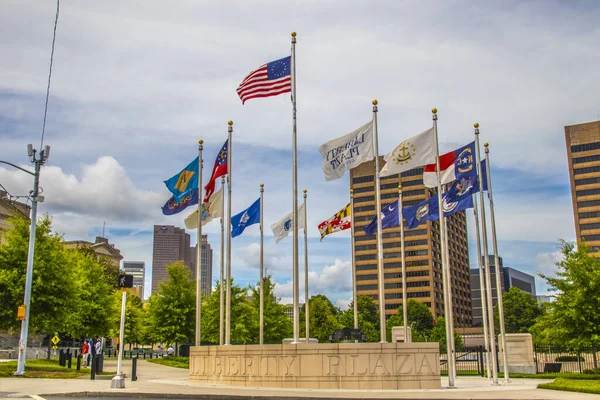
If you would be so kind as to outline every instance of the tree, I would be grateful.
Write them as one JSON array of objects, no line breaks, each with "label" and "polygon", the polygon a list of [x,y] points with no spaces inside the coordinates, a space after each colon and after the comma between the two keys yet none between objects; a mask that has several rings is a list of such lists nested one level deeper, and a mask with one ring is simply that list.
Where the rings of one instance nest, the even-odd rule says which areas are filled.
[{"label": "tree", "polygon": [[[430,336],[428,338],[428,342],[439,342],[440,348],[440,352],[443,353],[447,351],[447,339],[445,323],[445,319],[442,317],[438,317],[435,321],[433,328],[430,332]],[[458,351],[462,350],[463,344],[462,337],[459,333],[455,331],[454,334],[454,338],[455,350]]]},{"label": "tree", "polygon": [[[425,303],[415,301],[414,299],[410,299],[407,304],[408,326],[411,327],[412,341],[415,342],[424,341],[425,336],[428,336],[433,327],[433,316]],[[388,341],[391,341],[391,328],[394,326],[404,326],[403,311],[403,307],[401,304],[397,310],[397,314],[391,315],[387,322],[387,335]]]},{"label": "tree", "polygon": [[574,347],[592,344],[597,346],[600,342],[600,291],[600,260],[590,255],[588,246],[583,243],[578,244],[562,241],[560,250],[563,256],[563,260],[557,263],[558,268],[556,276],[552,277],[540,274],[547,282],[551,290],[556,291],[555,301],[549,307],[549,311],[546,315],[539,318],[539,322],[534,326],[533,331],[540,340],[566,344]]},{"label": "tree", "polygon": [[[504,318],[506,333],[528,333],[530,328],[534,325],[537,319],[544,311],[539,307],[536,300],[529,294],[520,290],[515,287],[511,287],[503,296]],[[494,309],[495,317],[495,326],[499,328],[499,315],[497,304]]]},{"label": "tree", "polygon": [[[338,323],[337,315],[339,311],[326,296],[319,294],[311,297],[309,301],[309,320],[310,336],[319,340],[319,342],[329,342],[329,336],[337,329],[343,328],[339,322]],[[300,331],[305,332],[305,306],[301,308],[300,317]]]},{"label": "tree", "polygon": [[149,302],[149,321],[156,335],[157,339],[168,344],[175,342],[189,342],[193,340],[195,336],[195,307],[196,297],[195,286],[191,279],[191,273],[187,267],[180,261],[167,266],[168,279],[159,284],[159,290],[151,295]]},{"label": "tree", "polygon": [[[291,337],[293,333],[293,328],[292,323],[286,312],[286,306],[278,303],[277,299],[274,292],[275,283],[271,279],[270,275],[264,278],[263,285],[263,305],[264,309],[263,316],[263,340],[265,344],[271,344],[282,343],[282,339]],[[258,285],[252,290],[252,309],[254,313],[253,319],[258,322],[260,321],[260,289]],[[259,324],[254,324],[255,329],[252,335],[252,342],[259,343],[260,328]]]},{"label": "tree", "polygon": [[[124,344],[136,344],[144,342],[145,337],[144,327],[143,329],[145,313],[142,300],[137,296],[131,293],[129,289],[126,298],[125,322],[124,329]],[[121,310],[122,304],[122,291],[115,291],[112,297],[114,301],[113,314],[116,318],[113,319],[113,329],[110,336],[116,337],[119,336]]]},{"label": "tree", "polygon": [[[377,342],[380,340],[379,325],[379,314],[378,307],[371,297],[363,295],[357,297],[357,301],[358,307],[357,311],[358,317],[358,327],[362,330],[366,337],[367,342]],[[339,321],[342,326],[346,328],[354,328],[354,303],[351,302],[348,310],[344,311],[339,314]]]},{"label": "tree", "polygon": [[[69,264],[63,248],[63,238],[59,235],[52,232],[51,218],[47,215],[37,221],[34,259],[32,277],[29,329],[29,333],[48,333],[61,332],[68,330],[73,311],[76,307],[79,293],[75,284],[76,279],[74,270]],[[11,218],[13,227],[3,234],[4,243],[0,244],[0,329],[17,330],[20,326],[20,322],[16,316],[17,307],[23,304],[29,239],[29,222],[21,218]]]}]

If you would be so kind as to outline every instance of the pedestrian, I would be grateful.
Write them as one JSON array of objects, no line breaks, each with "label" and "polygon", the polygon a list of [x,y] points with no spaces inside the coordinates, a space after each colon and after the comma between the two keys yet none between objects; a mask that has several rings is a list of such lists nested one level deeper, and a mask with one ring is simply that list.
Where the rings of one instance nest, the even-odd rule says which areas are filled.
[{"label": "pedestrian", "polygon": [[94,355],[95,357],[96,351],[95,346],[93,338],[90,338],[88,342],[89,346],[88,363],[89,366],[93,360]]},{"label": "pedestrian", "polygon": [[102,343],[101,338],[97,338],[96,340],[95,347],[95,354],[102,354]]},{"label": "pedestrian", "polygon": [[87,367],[88,363],[88,359],[90,348],[88,341],[84,340],[84,345],[81,351],[81,356],[83,367]]},{"label": "pedestrian", "polygon": [[170,345],[167,351],[167,355],[170,356],[174,355],[174,348],[171,346]]}]

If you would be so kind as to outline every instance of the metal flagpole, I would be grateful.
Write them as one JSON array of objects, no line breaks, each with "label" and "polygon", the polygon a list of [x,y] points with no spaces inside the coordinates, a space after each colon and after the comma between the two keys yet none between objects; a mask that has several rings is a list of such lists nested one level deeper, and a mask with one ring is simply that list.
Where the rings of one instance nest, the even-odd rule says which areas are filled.
[{"label": "metal flagpole", "polygon": [[[398,208],[400,229],[401,247],[401,256],[402,278],[402,296],[403,312],[404,342],[407,343],[408,341],[408,311],[407,288],[406,272],[405,253],[404,230],[403,218],[402,211],[403,206],[402,199],[402,187],[400,184],[398,187],[399,196],[398,197]],[[412,331],[411,333],[411,343],[412,341]],[[401,180],[401,173],[399,177]]]},{"label": "metal flagpole", "polygon": [[[490,341],[490,346],[492,366],[493,380],[493,385],[498,385],[498,369],[495,336],[495,331],[492,299],[493,295],[491,283],[491,276],[489,263],[487,235],[484,203],[483,190],[479,190],[481,210],[482,239],[484,260],[487,299],[487,306],[489,314],[488,318]],[[479,138],[479,123],[474,123],[475,141],[475,148],[477,163],[477,170],[478,176],[482,176],[480,159]],[[501,288],[497,288],[497,292],[501,297]],[[499,267],[496,265],[496,274],[499,274]]]},{"label": "metal flagpole", "polygon": [[456,355],[454,339],[454,328],[453,305],[453,299],[451,279],[450,257],[449,253],[448,234],[447,220],[445,217],[443,223],[444,234],[444,238],[445,256],[447,268],[449,272],[446,279],[449,289],[448,302],[450,306],[449,312],[450,316],[449,330],[451,334],[447,338],[447,345],[451,350],[452,356],[449,360],[449,377],[451,371],[453,379],[457,378],[456,377]]},{"label": "metal flagpole", "polygon": [[308,274],[308,259],[307,236],[307,204],[306,206],[307,198],[307,191],[305,188],[303,192],[304,202],[304,241],[305,275],[305,323],[306,343],[309,344],[310,332],[309,324],[310,320],[309,297]]},{"label": "metal flagpole", "polygon": [[489,155],[489,143],[484,143],[486,163],[486,173],[490,214],[490,218],[492,233],[493,250],[495,259],[496,273],[497,301],[499,312],[500,335],[502,346],[502,351],[504,371],[504,382],[510,382],[509,378],[507,350],[506,343],[504,317],[502,289],[501,283],[499,259],[497,245],[496,230],[494,214],[494,207],[493,200]]},{"label": "metal flagpole", "polygon": [[226,318],[225,341],[225,345],[230,345],[231,305],[231,204],[232,182],[232,143],[233,121],[229,120],[228,123],[228,145],[227,152],[228,174],[228,201],[227,210],[228,208],[227,217],[227,250],[226,273]]},{"label": "metal flagpole", "polygon": [[355,227],[354,222],[354,190],[350,188],[350,198],[351,228],[352,268],[352,279],[353,295],[354,329],[358,329],[358,315],[357,292],[356,267],[355,258],[355,248],[354,231]]},{"label": "metal flagpole", "polygon": [[451,373],[450,362],[453,355],[451,347],[449,343],[450,334],[454,334],[450,330],[450,323],[449,319],[451,318],[450,309],[453,305],[448,301],[450,297],[449,295],[450,289],[448,276],[449,274],[449,267],[445,255],[444,246],[445,248],[445,238],[443,205],[440,170],[440,166],[439,145],[437,127],[437,109],[433,107],[432,112],[434,135],[434,139],[436,146],[436,163],[437,185],[437,190],[439,214],[440,248],[440,258],[442,262],[442,276],[443,284],[444,306],[444,311],[447,342],[448,378],[450,387],[454,387],[454,378]]},{"label": "metal flagpole", "polygon": [[263,247],[263,238],[264,234],[263,227],[263,202],[264,184],[260,183],[260,253],[259,257],[260,261],[259,292],[260,299],[259,302],[260,313],[259,322],[260,329],[259,336],[259,344],[262,345],[264,340],[264,280]]},{"label": "metal flagpole", "polygon": [[[111,388],[125,388],[125,382],[124,375],[122,372],[122,359],[124,344],[123,345],[124,337],[124,330],[126,306],[126,297],[127,289],[122,287],[122,295],[121,318],[120,323],[118,351],[117,370],[116,376],[113,377],[111,381]],[[92,366],[95,367],[95,365]]]},{"label": "metal flagpole", "polygon": [[380,343],[386,343],[386,323],[385,304],[384,281],[383,255],[382,240],[381,202],[380,193],[380,172],[378,150],[378,134],[377,123],[378,101],[373,99],[373,134],[374,142],[375,164],[375,190],[376,206],[377,230],[377,243],[378,265],[379,306],[380,318]]},{"label": "metal flagpole", "polygon": [[[220,260],[220,289],[219,300],[220,304],[219,327],[219,345],[223,345],[224,341],[224,274],[224,256],[225,258],[224,249],[224,238],[225,216],[225,204],[223,200],[221,203],[221,237]],[[221,176],[221,189],[224,193],[225,181],[225,176]]]},{"label": "metal flagpole", "polygon": [[197,230],[196,269],[196,309],[195,340],[195,345],[200,347],[201,341],[201,303],[202,291],[201,287],[202,277],[201,263],[202,259],[201,255],[202,251],[202,205],[203,201],[201,193],[202,191],[202,180],[203,162],[202,158],[203,144],[203,140],[199,140],[199,163],[198,186],[198,205]]},{"label": "metal flagpole", "polygon": [[296,106],[296,79],[295,56],[296,32],[292,32],[291,51],[291,76],[292,82],[291,95],[293,107],[293,121],[292,144],[293,183],[293,219],[292,217],[293,227],[293,305],[294,309],[293,320],[293,343],[299,343],[299,280],[298,239],[298,219],[297,178],[297,129]]},{"label": "metal flagpole", "polygon": [[[489,347],[489,339],[487,315],[487,305],[486,301],[487,297],[484,280],[484,274],[481,255],[481,242],[479,222],[478,211],[477,212],[478,207],[477,196],[473,194],[474,214],[476,226],[476,233],[477,253],[479,270],[480,292],[481,303],[483,322],[484,338],[484,342],[486,358],[487,375],[488,379],[491,377],[491,367]],[[480,180],[480,191],[482,187],[481,180]]]}]

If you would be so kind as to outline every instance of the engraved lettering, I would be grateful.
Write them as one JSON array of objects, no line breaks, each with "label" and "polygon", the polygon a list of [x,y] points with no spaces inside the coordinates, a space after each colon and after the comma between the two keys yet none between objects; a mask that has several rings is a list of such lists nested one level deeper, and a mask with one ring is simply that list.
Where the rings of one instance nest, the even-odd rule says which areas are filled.
[{"label": "engraved lettering", "polygon": [[[397,354],[396,357],[396,364],[397,366],[395,374],[397,375],[400,374],[408,374],[412,372],[413,370],[412,366],[412,362],[408,363],[412,359],[412,355],[408,354]],[[404,368],[407,367],[409,368]]]},{"label": "engraved lettering", "polygon": [[252,367],[253,365],[253,359],[250,357],[244,357],[243,370],[242,375],[249,375],[254,376],[255,374]]},{"label": "engraved lettering", "polygon": [[213,360],[213,375],[223,375],[222,358],[218,357],[214,357]]},{"label": "engraved lettering", "polygon": [[[419,367],[418,374],[434,374],[434,371],[431,366],[430,362],[427,358],[427,355],[423,355]],[[426,367],[428,370],[428,372],[423,373],[423,367]]]},{"label": "engraved lettering", "polygon": [[228,357],[228,375],[237,375],[239,374],[238,359],[237,357]]},{"label": "engraved lettering", "polygon": [[276,364],[276,361],[277,357],[271,356],[261,356],[260,361],[261,367],[264,365],[264,371],[263,368],[260,370],[265,372],[263,375],[266,376],[271,375],[275,375],[277,371],[272,371],[269,367],[269,361],[270,359],[274,359]]},{"label": "engraved lettering", "polygon": [[386,367],[382,359],[382,355],[379,355],[371,372],[372,375],[389,375],[390,373]]},{"label": "engraved lettering", "polygon": [[[286,367],[286,369],[284,375],[294,375],[292,372],[291,368],[296,358],[296,356],[290,356],[288,357],[281,357],[281,359]],[[286,359],[287,358],[291,359],[292,360],[288,363]]]},{"label": "engraved lettering", "polygon": [[350,356],[352,360],[351,364],[352,366],[350,375],[364,375],[368,373],[368,369],[366,365],[363,371],[359,371],[358,368],[359,355],[355,354],[352,355],[350,355]]},{"label": "engraved lettering", "polygon": [[328,363],[327,375],[333,375],[337,376],[340,375],[339,370],[341,359],[341,357],[337,356],[329,356],[328,354],[327,358],[328,358],[327,364]]}]

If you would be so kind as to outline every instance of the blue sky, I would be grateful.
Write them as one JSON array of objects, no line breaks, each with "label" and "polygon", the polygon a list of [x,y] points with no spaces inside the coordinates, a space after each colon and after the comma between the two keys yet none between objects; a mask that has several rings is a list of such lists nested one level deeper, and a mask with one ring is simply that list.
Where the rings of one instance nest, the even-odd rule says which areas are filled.
[{"label": "blue sky", "polygon": [[[431,127],[431,107],[438,107],[440,147],[445,152],[473,141],[473,122],[480,122],[482,142],[489,141],[500,256],[506,265],[531,273],[552,273],[557,257],[557,239],[575,240],[563,126],[598,119],[600,79],[598,50],[600,6],[595,2],[465,2],[327,1],[283,2],[275,0],[202,2],[182,0],[165,7],[164,2],[146,0],[143,8],[132,2],[83,0],[61,2],[45,142],[53,148],[40,180],[46,199],[39,210],[53,215],[55,228],[69,239],[94,239],[106,221],[106,235],[122,252],[126,260],[142,260],[151,265],[153,224],[182,225],[187,211],[166,218],[159,210],[170,195],[162,183],[197,156],[197,139],[205,140],[205,163],[209,169],[227,134],[227,120],[233,120],[233,213],[241,211],[259,197],[259,183],[265,183],[266,227],[291,211],[291,105],[289,96],[251,100],[242,106],[235,90],[243,78],[260,64],[289,55],[291,31],[297,31],[299,190],[307,188],[311,293],[324,293],[343,307],[350,298],[350,246],[348,233],[336,234],[319,243],[317,225],[348,203],[349,177],[327,183],[323,176],[318,146],[364,125],[371,117],[371,99],[379,99],[379,152],[384,155],[404,139]],[[0,159],[27,166],[26,143],[39,147],[55,9],[53,2],[4,0],[0,18]],[[256,225],[232,241],[233,277],[244,285],[258,280],[257,258],[258,230]],[[285,301],[291,299],[291,238],[275,244],[268,228],[265,240],[266,263],[278,285],[277,292]],[[0,182],[12,195],[25,195],[33,184],[26,173],[1,166]],[[206,227],[214,252],[214,278],[218,275],[220,225],[215,221]],[[468,211],[472,266],[476,264],[473,217]],[[545,293],[545,285],[537,278],[538,292]]]}]

